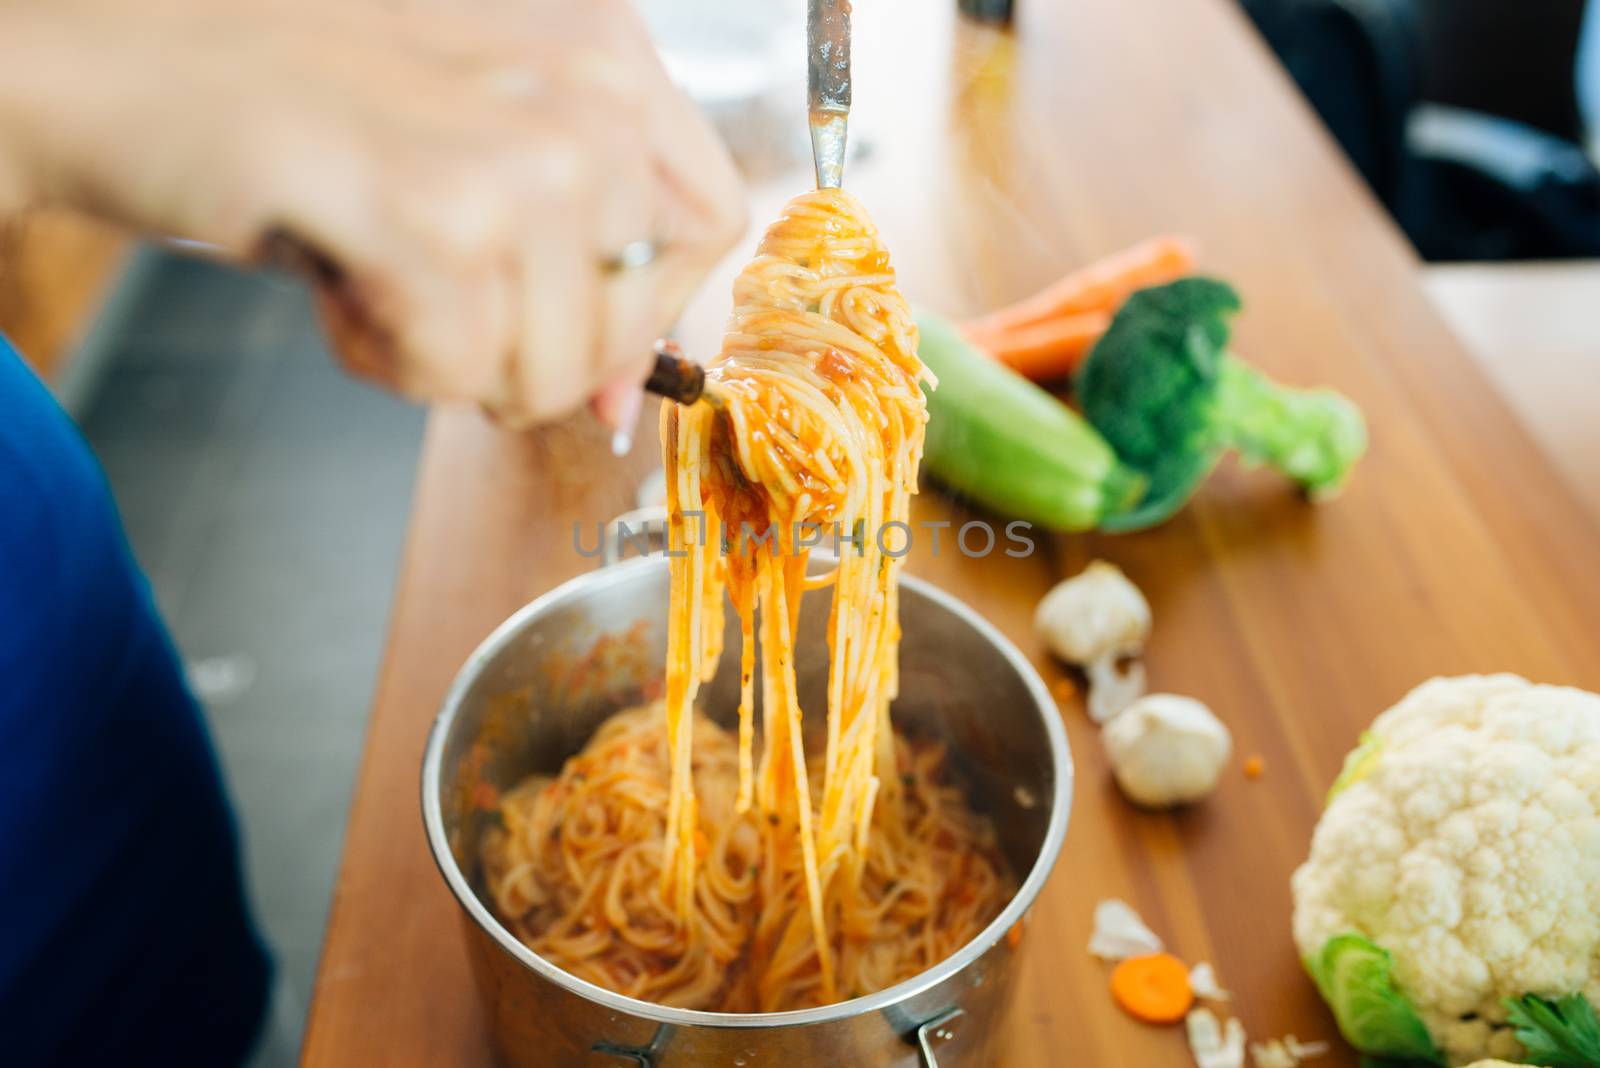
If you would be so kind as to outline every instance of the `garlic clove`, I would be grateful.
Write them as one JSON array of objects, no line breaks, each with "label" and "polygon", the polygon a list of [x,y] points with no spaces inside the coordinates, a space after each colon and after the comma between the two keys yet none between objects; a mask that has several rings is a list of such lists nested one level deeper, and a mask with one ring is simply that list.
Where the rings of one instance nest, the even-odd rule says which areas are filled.
[{"label": "garlic clove", "polygon": [[1151,629],[1151,608],[1141,592],[1114,564],[1095,560],[1081,573],[1056,585],[1036,606],[1035,628],[1051,651],[1068,662],[1084,665],[1102,657],[1128,656],[1141,651]]},{"label": "garlic clove", "polygon": [[1145,669],[1141,661],[1130,662],[1125,669],[1119,669],[1115,657],[1103,657],[1092,662],[1085,667],[1089,685],[1089,693],[1086,707],[1091,720],[1101,725],[1126,709],[1143,694],[1145,686]]},{"label": "garlic clove", "polygon": [[1149,807],[1165,807],[1201,800],[1215,788],[1231,753],[1231,733],[1204,704],[1191,698],[1169,694],[1152,694],[1141,698],[1102,727],[1102,738],[1117,784],[1131,801]]}]

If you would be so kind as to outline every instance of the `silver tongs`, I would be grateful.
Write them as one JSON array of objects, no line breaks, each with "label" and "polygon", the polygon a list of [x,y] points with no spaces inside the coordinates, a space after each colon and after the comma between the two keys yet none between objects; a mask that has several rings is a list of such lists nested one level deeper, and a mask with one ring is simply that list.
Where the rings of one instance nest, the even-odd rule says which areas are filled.
[{"label": "silver tongs", "polygon": [[808,53],[808,112],[817,188],[836,188],[841,186],[845,155],[848,115],[851,103],[851,0],[809,0],[807,33]]}]

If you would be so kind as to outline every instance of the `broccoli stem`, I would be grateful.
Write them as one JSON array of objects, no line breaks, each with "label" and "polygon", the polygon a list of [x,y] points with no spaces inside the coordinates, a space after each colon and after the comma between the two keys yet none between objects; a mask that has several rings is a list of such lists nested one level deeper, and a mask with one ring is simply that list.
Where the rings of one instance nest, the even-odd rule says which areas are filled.
[{"label": "broccoli stem", "polygon": [[1212,402],[1210,429],[1218,446],[1233,447],[1250,460],[1267,463],[1298,482],[1313,497],[1329,496],[1339,490],[1347,474],[1366,448],[1366,431],[1360,411],[1344,397],[1328,389],[1295,389],[1277,384],[1234,355],[1223,354]]}]

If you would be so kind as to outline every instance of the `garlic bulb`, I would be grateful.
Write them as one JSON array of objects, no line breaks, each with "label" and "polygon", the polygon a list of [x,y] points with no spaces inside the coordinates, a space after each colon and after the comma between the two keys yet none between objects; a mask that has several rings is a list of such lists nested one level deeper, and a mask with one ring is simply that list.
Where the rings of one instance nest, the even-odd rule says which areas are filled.
[{"label": "garlic bulb", "polygon": [[1144,691],[1143,665],[1135,663],[1125,672],[1118,671],[1117,659],[1141,652],[1151,627],[1151,609],[1139,589],[1113,564],[1096,560],[1078,575],[1057,585],[1040,601],[1035,614],[1035,628],[1050,650],[1061,658],[1082,667],[1089,679],[1088,711],[1092,720],[1100,724],[1117,714]]},{"label": "garlic bulb", "polygon": [[1187,697],[1168,694],[1152,694],[1138,700],[1104,726],[1101,736],[1119,787],[1130,800],[1149,807],[1164,807],[1200,800],[1214,789],[1231,752],[1231,734],[1203,703]]}]

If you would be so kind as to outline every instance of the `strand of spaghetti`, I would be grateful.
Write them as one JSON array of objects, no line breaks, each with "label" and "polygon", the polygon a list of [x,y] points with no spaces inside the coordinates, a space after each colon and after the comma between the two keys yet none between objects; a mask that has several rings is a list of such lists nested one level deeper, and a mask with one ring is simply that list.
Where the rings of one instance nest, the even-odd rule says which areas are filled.
[{"label": "strand of spaghetti", "polygon": [[769,665],[775,659],[776,665],[768,669],[777,675],[795,786],[796,815],[812,928],[825,999],[831,1001],[835,996],[832,956],[823,919],[823,904],[812,825],[812,806],[803,746],[800,711],[794,685],[792,626],[800,599],[796,590],[792,607],[783,567],[769,556],[761,561],[763,584],[763,609],[767,628]]},{"label": "strand of spaghetti", "polygon": [[754,623],[755,608],[752,585],[740,584],[734,589],[735,605],[740,624],[741,637],[739,727],[739,786],[735,812],[742,814],[748,810],[752,802],[753,790],[753,749],[754,745],[753,702],[755,660]]},{"label": "strand of spaghetti", "polygon": [[837,567],[827,572],[817,575],[808,575],[805,580],[805,591],[808,592],[825,588],[834,585],[837,577]]},{"label": "strand of spaghetti", "polygon": [[[667,824],[661,873],[662,889],[673,893],[680,919],[687,919],[692,904],[694,873],[693,845],[697,822],[692,783],[692,749],[691,708],[701,681],[714,666],[720,651],[721,586],[716,576],[717,561],[713,552],[712,519],[702,501],[700,478],[703,467],[701,448],[703,412],[666,411],[662,426],[664,456],[671,474],[667,481],[669,503],[668,548],[683,565],[670,568],[669,646],[666,679],[666,710],[670,779]],[[716,605],[717,626],[713,632],[708,616],[711,603]],[[702,505],[701,509],[685,508],[685,502]],[[698,513],[698,525],[691,522]]]},{"label": "strand of spaghetti", "polygon": [[[694,571],[688,567],[673,566],[669,570],[669,620],[668,653],[665,684],[665,712],[669,759],[669,791],[661,874],[663,892],[670,891],[676,851],[680,848],[679,824],[687,790],[678,781],[676,746],[679,720],[689,712],[688,690],[693,651],[690,629],[698,624],[690,589]],[[675,408],[665,410],[662,426],[663,449],[668,497],[668,553],[687,557],[689,553],[683,502],[695,499],[687,492],[696,470],[681,415]]]}]

